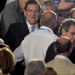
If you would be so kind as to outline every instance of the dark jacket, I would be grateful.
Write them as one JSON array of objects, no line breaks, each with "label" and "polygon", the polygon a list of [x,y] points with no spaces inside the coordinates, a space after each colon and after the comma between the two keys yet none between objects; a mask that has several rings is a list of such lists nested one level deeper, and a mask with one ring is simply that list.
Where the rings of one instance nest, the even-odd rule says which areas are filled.
[{"label": "dark jacket", "polygon": [[[56,52],[55,54],[54,47],[54,41],[48,48],[47,52],[46,53],[45,61],[46,63],[54,59],[54,58],[57,54]],[[74,63],[75,65],[75,48],[73,48],[72,52],[68,58],[73,62],[71,63]]]},{"label": "dark jacket", "polygon": [[21,43],[25,36],[27,36],[29,33],[29,31],[25,20],[24,22],[20,23],[15,23],[11,24],[4,38],[4,42],[11,47],[12,51],[14,51],[14,49],[18,47]]}]

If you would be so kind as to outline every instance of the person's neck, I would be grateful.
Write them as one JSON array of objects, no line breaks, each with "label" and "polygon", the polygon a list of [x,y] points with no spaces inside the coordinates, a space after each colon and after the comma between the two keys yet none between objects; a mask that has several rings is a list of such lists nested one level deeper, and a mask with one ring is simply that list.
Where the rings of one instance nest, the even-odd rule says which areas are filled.
[{"label": "person's neck", "polygon": [[37,23],[28,23],[32,26],[33,26]]},{"label": "person's neck", "polygon": [[54,28],[55,27],[50,26],[47,27],[50,28],[53,32]]},{"label": "person's neck", "polygon": [[50,28],[53,32],[53,27],[44,25],[40,25],[43,26]]},{"label": "person's neck", "polygon": [[70,56],[69,55],[69,53],[67,52],[63,52],[65,53],[58,54],[66,57]]}]

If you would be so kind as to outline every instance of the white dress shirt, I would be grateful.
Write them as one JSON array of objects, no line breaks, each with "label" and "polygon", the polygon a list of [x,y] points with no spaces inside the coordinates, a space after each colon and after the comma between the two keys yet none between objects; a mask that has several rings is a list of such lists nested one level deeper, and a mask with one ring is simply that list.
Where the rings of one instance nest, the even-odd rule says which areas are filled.
[{"label": "white dress shirt", "polygon": [[[26,21],[30,34],[32,32],[31,30],[32,24],[31,26],[27,20]],[[37,23],[34,25],[35,27],[34,31],[39,29],[39,27]]]},{"label": "white dress shirt", "polygon": [[22,60],[24,57],[25,61],[25,65],[26,64],[33,59],[39,59],[44,61],[46,53],[48,46],[53,42],[57,40],[55,39],[59,38],[54,34],[52,30],[47,27],[43,26],[41,26],[39,30],[35,31],[32,33],[26,36],[19,47],[16,48],[13,53],[14,53],[15,59],[15,63]]}]

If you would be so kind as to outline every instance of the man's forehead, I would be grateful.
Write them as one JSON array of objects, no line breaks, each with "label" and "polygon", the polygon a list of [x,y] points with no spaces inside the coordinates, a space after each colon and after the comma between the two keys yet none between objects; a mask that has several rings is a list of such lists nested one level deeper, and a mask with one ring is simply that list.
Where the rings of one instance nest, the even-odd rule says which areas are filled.
[{"label": "man's forehead", "polygon": [[69,28],[69,30],[75,30],[75,25],[72,24]]},{"label": "man's forehead", "polygon": [[39,8],[39,5],[37,4],[29,4],[28,3],[27,8],[32,8],[30,7],[35,5],[37,7],[34,7],[34,8],[38,7],[36,8]]}]

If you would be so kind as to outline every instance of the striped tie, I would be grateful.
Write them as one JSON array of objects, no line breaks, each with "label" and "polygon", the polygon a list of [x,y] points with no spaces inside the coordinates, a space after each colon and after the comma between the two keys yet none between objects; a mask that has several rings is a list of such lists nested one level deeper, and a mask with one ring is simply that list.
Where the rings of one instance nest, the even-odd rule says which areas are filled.
[{"label": "striped tie", "polygon": [[33,32],[35,30],[35,26],[32,26],[31,28],[31,32]]}]

